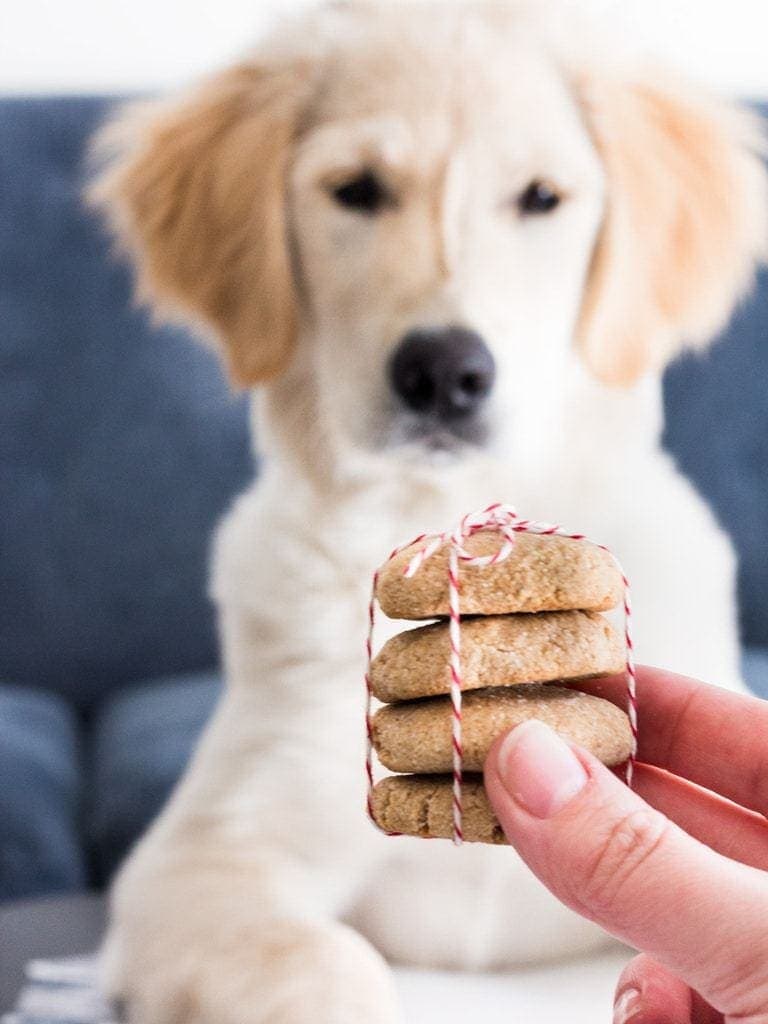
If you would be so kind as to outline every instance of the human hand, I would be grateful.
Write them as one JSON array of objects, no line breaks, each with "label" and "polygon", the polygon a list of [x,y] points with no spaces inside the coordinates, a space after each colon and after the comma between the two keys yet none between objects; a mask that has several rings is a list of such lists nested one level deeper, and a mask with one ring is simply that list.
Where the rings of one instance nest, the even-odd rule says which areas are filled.
[{"label": "human hand", "polygon": [[[617,987],[615,1023],[629,1024],[768,1024],[768,785],[768,703],[656,669],[638,669],[640,720],[638,760],[632,791],[586,751],[569,745],[541,722],[526,722],[495,743],[484,765],[487,793],[509,840],[540,879],[564,903],[642,952],[624,971]],[[615,677],[578,686],[623,705],[625,694],[624,679]]]}]

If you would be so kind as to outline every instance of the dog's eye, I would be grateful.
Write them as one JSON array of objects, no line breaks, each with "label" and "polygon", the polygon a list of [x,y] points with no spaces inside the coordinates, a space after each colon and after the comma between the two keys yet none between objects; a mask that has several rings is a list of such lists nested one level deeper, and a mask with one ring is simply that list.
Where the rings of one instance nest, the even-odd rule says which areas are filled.
[{"label": "dog's eye", "polygon": [[535,180],[519,195],[517,202],[520,212],[524,214],[546,214],[555,209],[561,203],[561,196],[549,185],[545,181]]},{"label": "dog's eye", "polygon": [[332,190],[333,196],[337,203],[346,208],[370,215],[374,215],[386,205],[391,202],[391,197],[385,186],[373,172],[366,171]]}]

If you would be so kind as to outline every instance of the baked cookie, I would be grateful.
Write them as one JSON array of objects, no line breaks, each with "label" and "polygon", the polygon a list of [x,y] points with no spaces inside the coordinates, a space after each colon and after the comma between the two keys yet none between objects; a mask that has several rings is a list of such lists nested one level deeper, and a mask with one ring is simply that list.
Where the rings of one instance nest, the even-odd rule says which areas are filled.
[{"label": "baked cookie", "polygon": [[[610,554],[589,542],[554,536],[518,533],[512,554],[498,564],[484,566],[462,565],[460,571],[462,615],[482,615],[579,609],[597,611],[609,610],[618,603],[622,594],[622,577]],[[444,545],[422,564],[417,573],[409,579],[403,575],[408,563],[426,542],[422,541],[403,550],[380,569],[376,593],[383,612],[391,618],[418,620],[448,615],[448,544]],[[498,551],[502,539],[497,532],[481,531],[466,539],[465,549],[474,556],[490,555]]]},{"label": "baked cookie", "polygon": [[[625,663],[624,641],[602,615],[593,612],[565,611],[462,619],[461,628],[461,654],[462,690],[560,680],[574,680],[621,672]],[[448,622],[441,622],[406,631],[389,639],[371,664],[370,679],[373,695],[384,703],[445,694],[450,691],[450,643]]]},{"label": "baked cookie", "polygon": [[[605,764],[611,766],[624,762],[630,756],[632,737],[627,714],[608,701],[573,690],[550,685],[529,685],[512,687],[478,689],[465,694],[462,706],[462,741],[463,763],[466,770],[482,771],[485,759],[495,739],[517,725],[534,718],[547,724],[559,734],[586,749]],[[382,707],[375,713],[372,723],[372,741],[381,763],[392,771],[422,773],[450,772],[452,768],[452,713],[450,697],[433,697]]]},{"label": "baked cookie", "polygon": [[[426,776],[400,775],[386,777],[374,787],[372,799],[373,818],[384,831],[426,838],[453,838],[453,799],[451,778],[444,776]],[[468,776],[462,784],[462,832],[464,841],[506,845],[507,840],[490,805],[480,777]]]}]

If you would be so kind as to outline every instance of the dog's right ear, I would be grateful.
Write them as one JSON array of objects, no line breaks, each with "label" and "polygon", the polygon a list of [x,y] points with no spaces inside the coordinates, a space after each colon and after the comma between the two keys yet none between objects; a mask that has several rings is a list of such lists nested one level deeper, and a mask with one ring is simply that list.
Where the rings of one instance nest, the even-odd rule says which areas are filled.
[{"label": "dog's right ear", "polygon": [[106,168],[90,189],[89,198],[106,213],[122,248],[130,254],[137,268],[139,295],[163,314],[195,321],[220,342],[233,383],[246,388],[278,374],[288,362],[295,340],[297,316],[287,237],[285,206],[286,170],[297,121],[307,90],[309,69],[296,66],[268,68],[245,62],[209,80],[182,101],[133,107],[101,132],[95,151],[106,158]]}]

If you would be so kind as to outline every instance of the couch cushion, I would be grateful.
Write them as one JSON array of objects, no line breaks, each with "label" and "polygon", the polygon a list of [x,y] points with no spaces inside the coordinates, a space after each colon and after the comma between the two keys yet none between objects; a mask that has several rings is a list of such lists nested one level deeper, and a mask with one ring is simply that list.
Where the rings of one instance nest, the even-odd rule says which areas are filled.
[{"label": "couch cushion", "polygon": [[753,645],[768,645],[768,401],[765,394],[768,377],[768,272],[759,274],[757,291],[736,314],[724,337],[703,355],[688,355],[670,367],[665,378],[666,428],[664,442],[684,473],[689,476],[711,505],[728,533],[732,536],[739,555],[739,599],[744,640]]},{"label": "couch cushion", "polygon": [[743,653],[742,664],[744,680],[753,692],[764,699],[768,699],[768,646],[763,647],[746,647]]},{"label": "couch cushion", "polygon": [[252,472],[244,400],[231,397],[214,357],[180,330],[151,328],[146,314],[131,307],[129,274],[109,254],[109,241],[81,203],[84,145],[111,106],[107,100],[73,99],[7,99],[0,102],[0,495],[0,677],[65,693],[85,704],[112,687],[160,674],[202,668],[216,662],[212,616],[206,596],[207,551],[213,523]]},{"label": "couch cushion", "polygon": [[80,839],[81,776],[78,723],[72,709],[59,697],[0,684],[0,901],[76,889],[85,885],[87,872]]},{"label": "couch cushion", "polygon": [[160,809],[183,770],[205,723],[213,710],[220,691],[220,677],[208,672],[151,681],[129,689],[108,699],[93,720],[88,760],[90,773],[86,813],[89,841],[92,845],[98,881],[105,881],[134,842]]}]

